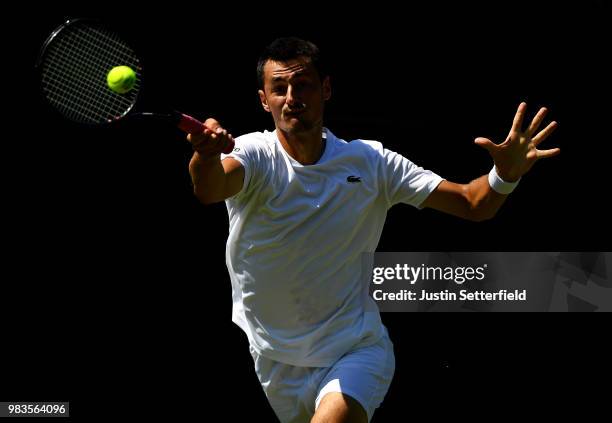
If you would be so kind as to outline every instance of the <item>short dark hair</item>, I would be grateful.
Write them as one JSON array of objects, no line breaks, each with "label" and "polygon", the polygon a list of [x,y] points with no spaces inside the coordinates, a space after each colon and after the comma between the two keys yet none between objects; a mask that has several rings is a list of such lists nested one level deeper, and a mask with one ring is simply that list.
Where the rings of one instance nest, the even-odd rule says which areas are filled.
[{"label": "short dark hair", "polygon": [[323,59],[319,49],[314,43],[295,37],[283,37],[275,40],[264,49],[258,61],[257,69],[257,73],[259,88],[263,89],[264,85],[264,66],[269,60],[282,62],[301,57],[309,57],[317,72],[322,82],[327,73]]}]

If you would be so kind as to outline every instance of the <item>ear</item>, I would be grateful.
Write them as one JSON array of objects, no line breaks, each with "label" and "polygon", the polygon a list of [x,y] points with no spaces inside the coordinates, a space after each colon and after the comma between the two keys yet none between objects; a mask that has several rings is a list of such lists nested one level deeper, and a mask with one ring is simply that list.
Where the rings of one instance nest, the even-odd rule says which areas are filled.
[{"label": "ear", "polygon": [[270,110],[269,106],[267,102],[267,99],[263,90],[258,90],[258,92],[261,104],[263,108],[266,112],[270,112]]},{"label": "ear", "polygon": [[323,89],[323,99],[326,101],[330,99],[332,91],[331,90],[331,86],[330,77],[326,76],[323,81],[322,87]]}]

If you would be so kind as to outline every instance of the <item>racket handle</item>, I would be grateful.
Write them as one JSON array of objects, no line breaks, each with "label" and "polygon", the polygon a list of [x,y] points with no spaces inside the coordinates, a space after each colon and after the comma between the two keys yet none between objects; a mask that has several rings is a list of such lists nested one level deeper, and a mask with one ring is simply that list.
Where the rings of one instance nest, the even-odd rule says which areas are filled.
[{"label": "racket handle", "polygon": [[[196,119],[186,114],[180,113],[178,127],[183,131],[190,134],[198,134],[203,132],[205,128],[203,123]],[[232,152],[234,148],[234,141],[227,145],[223,151],[224,154],[228,154]]]}]

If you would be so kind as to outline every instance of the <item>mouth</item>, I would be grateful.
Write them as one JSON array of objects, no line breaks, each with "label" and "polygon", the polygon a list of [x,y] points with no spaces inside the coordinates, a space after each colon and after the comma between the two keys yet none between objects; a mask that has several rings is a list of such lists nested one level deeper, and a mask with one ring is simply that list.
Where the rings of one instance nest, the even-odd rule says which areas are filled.
[{"label": "mouth", "polygon": [[296,117],[304,113],[305,111],[305,109],[300,109],[302,110],[298,110],[285,112],[285,116],[289,118]]}]

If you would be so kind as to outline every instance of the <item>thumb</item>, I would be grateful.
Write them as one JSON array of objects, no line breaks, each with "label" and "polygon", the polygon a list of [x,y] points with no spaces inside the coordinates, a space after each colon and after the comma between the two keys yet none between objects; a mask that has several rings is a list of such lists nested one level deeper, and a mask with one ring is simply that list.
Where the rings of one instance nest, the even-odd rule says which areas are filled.
[{"label": "thumb", "polygon": [[497,145],[490,140],[490,139],[482,137],[477,137],[474,141],[477,145],[485,149],[490,153],[494,152],[497,146]]}]

